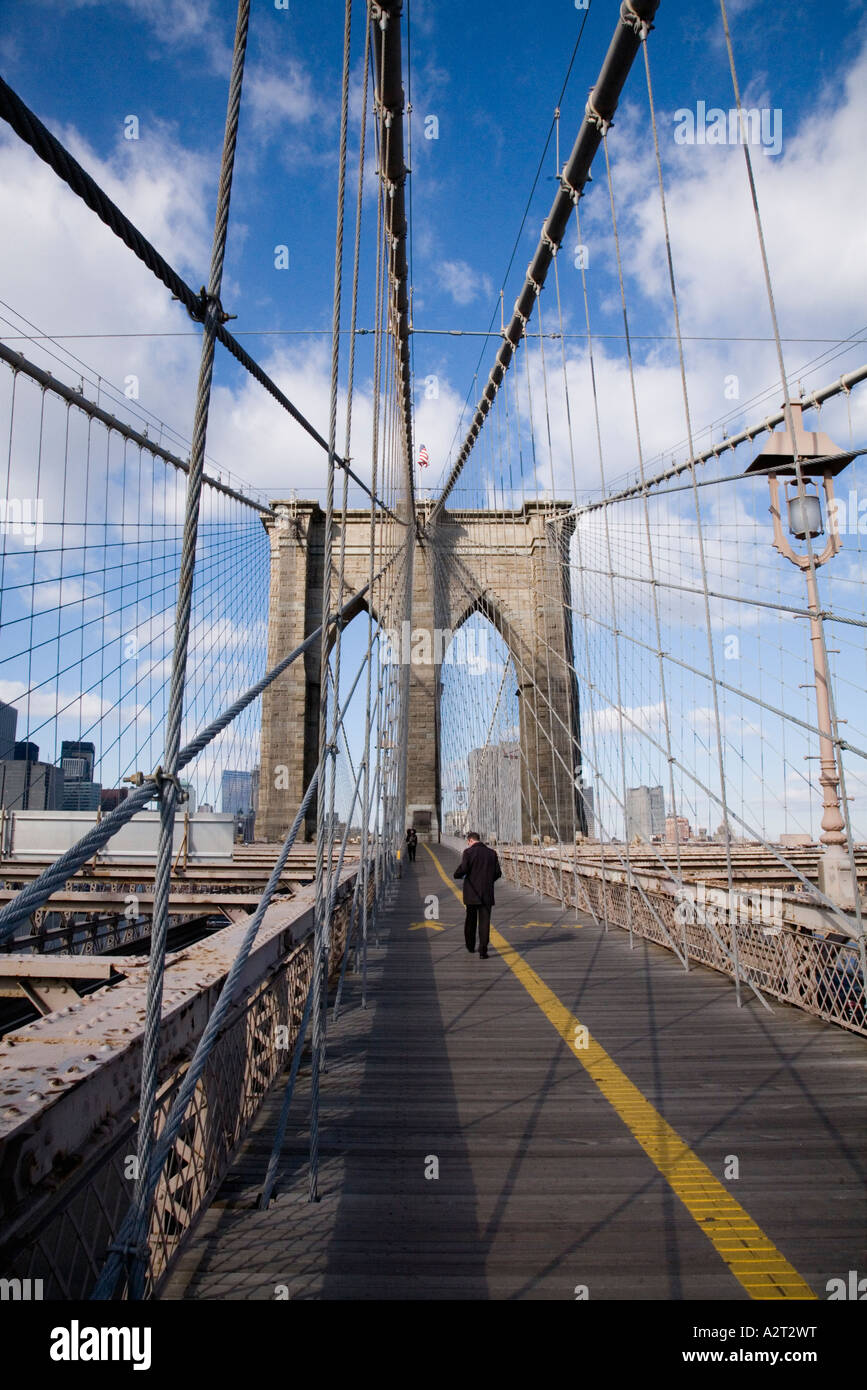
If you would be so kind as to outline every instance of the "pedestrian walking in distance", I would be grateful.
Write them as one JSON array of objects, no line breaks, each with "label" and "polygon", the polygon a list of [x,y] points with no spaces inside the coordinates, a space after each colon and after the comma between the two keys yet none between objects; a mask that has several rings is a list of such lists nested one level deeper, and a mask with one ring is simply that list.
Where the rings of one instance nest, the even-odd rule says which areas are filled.
[{"label": "pedestrian walking in distance", "polygon": [[407,849],[408,860],[413,863],[416,858],[416,853],[418,841],[418,837],[416,831],[412,828],[406,830],[405,840]]},{"label": "pedestrian walking in distance", "polygon": [[494,904],[494,881],[502,876],[498,856],[492,848],[482,843],[477,832],[468,832],[467,845],[454,875],[455,879],[463,879],[463,901],[466,907],[465,928],[465,939],[467,950],[471,953],[475,952],[477,928],[479,940],[479,956],[483,959],[488,957],[491,909]]}]

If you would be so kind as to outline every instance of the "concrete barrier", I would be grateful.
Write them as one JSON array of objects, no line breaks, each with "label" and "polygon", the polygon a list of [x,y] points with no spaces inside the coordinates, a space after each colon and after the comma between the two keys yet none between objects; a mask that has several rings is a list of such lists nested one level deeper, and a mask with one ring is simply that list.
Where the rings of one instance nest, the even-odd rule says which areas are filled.
[{"label": "concrete barrier", "polygon": [[[22,862],[50,862],[75,844],[97,821],[97,812],[5,810],[2,843],[2,858]],[[182,854],[186,864],[219,864],[232,862],[234,835],[234,817],[228,814],[196,813],[186,816],[181,812],[176,818],[174,830],[173,858]],[[96,861],[106,863],[156,863],[160,818],[158,812],[141,811],[121,828],[96,856]]]}]

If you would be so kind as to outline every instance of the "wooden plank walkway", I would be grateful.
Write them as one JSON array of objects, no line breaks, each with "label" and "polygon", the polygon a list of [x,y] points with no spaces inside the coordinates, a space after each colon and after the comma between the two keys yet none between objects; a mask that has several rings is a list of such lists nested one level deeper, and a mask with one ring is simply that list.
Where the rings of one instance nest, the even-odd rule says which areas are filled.
[{"label": "wooden plank walkway", "polygon": [[[867,1050],[862,1039],[780,1004],[771,1016],[754,1001],[737,1010],[731,982],[700,968],[685,974],[673,954],[614,929],[607,935],[589,919],[501,882],[494,914],[500,945],[485,962],[464,950],[461,907],[422,845],[381,922],[381,946],[370,951],[369,1008],[361,1010],[359,979],[348,977],[345,1010],[329,1035],[329,1067],[321,1089],[321,1202],[307,1202],[309,1067],[301,1070],[274,1203],[267,1213],[255,1209],[283,1091],[275,1089],[162,1296],[168,1299],[574,1299],[585,1288],[590,1299],[749,1299],[779,1285],[776,1296],[827,1298],[827,1280],[865,1269],[865,1090]],[[578,1019],[593,1035],[589,1053],[577,1053],[564,1040]],[[424,922],[428,894],[439,895],[439,930]],[[457,862],[456,849],[442,845],[436,855],[449,875]],[[753,1249],[746,1256],[731,1253],[732,1232]]]}]

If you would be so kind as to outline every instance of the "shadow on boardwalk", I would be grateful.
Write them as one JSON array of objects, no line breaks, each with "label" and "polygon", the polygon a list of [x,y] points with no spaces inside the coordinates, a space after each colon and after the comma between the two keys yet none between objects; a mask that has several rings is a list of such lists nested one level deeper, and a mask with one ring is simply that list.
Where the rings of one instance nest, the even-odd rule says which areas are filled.
[{"label": "shadow on boardwalk", "polygon": [[[464,950],[461,910],[424,853],[408,867],[380,921],[381,945],[370,947],[369,1008],[361,1009],[359,977],[348,977],[345,1010],[329,1031],[329,1068],[322,1082],[320,1203],[307,1202],[309,1071],[302,1068],[278,1178],[278,1199],[265,1214],[255,1209],[282,1095],[276,1088],[162,1295],[167,1298],[484,1299],[572,1299],[583,1284],[593,1299],[744,1299],[746,1290],[498,952],[484,963]],[[601,928],[511,885],[499,885],[495,925],[720,1182],[732,1154],[741,1166],[730,1192],[821,1298],[828,1279],[858,1267],[865,1237],[863,1142],[867,1053],[861,1039],[781,1005],[770,1016],[757,1004],[737,1010],[730,982],[709,970],[683,973],[670,952]],[[439,932],[423,916],[427,894],[440,895]],[[448,873],[457,861],[453,846],[438,853]]]}]

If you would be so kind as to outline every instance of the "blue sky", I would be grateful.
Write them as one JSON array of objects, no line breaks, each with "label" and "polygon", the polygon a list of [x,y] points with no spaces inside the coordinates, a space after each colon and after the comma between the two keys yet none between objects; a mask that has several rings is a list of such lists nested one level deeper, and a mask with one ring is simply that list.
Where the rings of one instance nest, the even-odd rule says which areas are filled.
[{"label": "blue sky", "polygon": [[[585,27],[560,112],[560,158],[567,156],[617,18],[614,0],[592,0],[587,15],[568,0],[528,8],[512,2],[454,8],[412,1],[403,34],[412,102],[412,244],[416,442],[428,444],[432,466],[416,480],[433,488],[446,470],[479,359],[483,382],[496,349],[496,340],[439,336],[422,330],[485,330],[498,315],[501,285],[508,315],[554,193],[553,137],[520,236],[519,229],[581,23]],[[92,0],[54,5],[6,0],[0,72],[196,288],[206,278],[235,7],[182,0]],[[753,154],[788,368],[811,390],[863,361],[867,292],[863,150],[867,73],[861,3],[777,5],[731,0],[728,6],[744,102],[779,113],[780,152]],[[323,432],[326,422],[343,7],[256,2],[253,10],[223,300],[243,341]],[[163,421],[179,453],[189,435],[198,353],[197,332],[183,311],[29,151],[0,129],[0,181],[16,195],[5,198],[0,223],[0,335],[70,382],[113,381],[130,420]],[[683,321],[694,423],[702,444],[779,405],[779,383],[739,148],[676,144],[676,111],[734,105],[717,6],[663,0],[649,46]],[[684,458],[684,428],[643,73],[639,59],[610,137],[646,459]],[[218,359],[208,453],[213,464],[269,496],[322,496],[324,458],[223,353]],[[608,479],[635,475],[634,438],[626,409],[621,315],[603,169],[597,167],[582,213]],[[570,375],[576,416],[590,420],[582,344],[584,310],[573,223],[559,263]],[[361,475],[369,475],[371,339],[361,338],[352,454]],[[372,323],[374,161],[368,144],[360,326]],[[823,427],[842,439],[867,433],[864,403],[857,395],[824,411]],[[355,6],[351,167],[358,140],[364,10]],[[562,411],[552,416],[555,486],[571,492]],[[478,450],[454,499],[477,503],[490,482]],[[578,472],[578,496],[592,496],[600,484],[592,452]],[[273,265],[277,245],[289,247],[289,269]],[[128,116],[137,117],[139,140],[123,139]],[[138,400],[123,401],[123,382],[137,382]],[[423,138],[428,116],[438,119],[438,139]],[[553,299],[543,301],[547,329],[554,327]],[[424,382],[437,378],[437,399],[425,398]],[[724,385],[733,375],[739,384],[733,400]]]},{"label": "blue sky", "polygon": [[[39,4],[7,2],[0,65],[6,78],[49,125],[77,145],[86,165],[117,180],[112,190],[196,286],[205,278],[234,14],[232,4],[152,1]],[[536,7],[529,24],[525,6],[511,3],[465,7],[456,26],[448,8],[415,2],[409,8],[411,69],[414,322],[417,329],[487,329],[498,295],[584,12],[565,0]],[[325,329],[330,325],[342,7],[256,4],[253,11],[224,299],[239,331]],[[773,6],[735,0],[729,9],[745,98],[782,111],[783,167],[796,138],[841,95],[842,77],[860,56],[857,24],[862,4]],[[110,237],[101,227],[90,227],[95,260],[79,266],[62,224],[38,246],[39,290],[26,254],[26,205],[6,209],[12,260],[6,259],[5,298],[49,333],[191,332],[192,325],[159,287],[128,266],[136,291],[120,298],[113,270],[98,255]],[[733,104],[717,8],[663,0],[650,46],[663,151],[675,189],[705,178],[739,151],[673,147],[673,112],[700,101],[727,109]],[[195,367],[195,340],[80,340],[77,354],[107,374],[141,370],[141,402],[182,432],[189,431],[190,399],[182,390]],[[480,354],[486,374],[494,345],[418,335],[413,345],[417,389],[430,372],[440,377],[442,409],[420,403],[419,438],[432,451],[427,483],[438,477]],[[238,436],[217,411],[211,452],[251,482],[271,491],[283,476],[310,488],[321,485],[321,461],[268,408],[267,418],[297,455],[291,462],[243,458]],[[617,6],[609,0],[592,0],[561,114],[561,147],[565,158],[612,32]],[[321,427],[324,338],[251,337],[245,344],[297,387],[300,403]],[[643,71],[635,65],[611,150],[627,181],[647,147]],[[552,142],[504,293],[509,310],[553,194],[554,152]],[[807,325],[792,323],[783,297],[783,333],[836,337],[861,327],[853,304],[828,306]],[[599,333],[621,331],[608,259],[591,276]],[[662,301],[639,286],[632,308],[635,333],[669,332]],[[768,333],[761,302],[739,324],[719,324],[719,332]],[[584,206],[592,255],[594,217],[604,218],[604,189],[598,178]],[[358,107],[363,29],[361,6],[357,6],[353,89]],[[234,366],[222,360],[216,380],[236,395],[244,391]],[[580,303],[565,294],[569,326],[580,329]],[[288,245],[290,269],[275,271],[273,248]],[[124,118],[138,116],[140,140],[123,140]],[[793,367],[815,355],[806,343],[792,347]],[[424,117],[438,117],[439,139],[424,139]],[[686,330],[708,328],[688,302]],[[371,319],[370,283],[362,294],[362,326]],[[757,159],[759,183],[772,173],[773,159]],[[71,276],[78,276],[87,293],[70,292]],[[99,267],[103,283],[86,285]],[[159,370],[169,356],[169,381]]]}]

